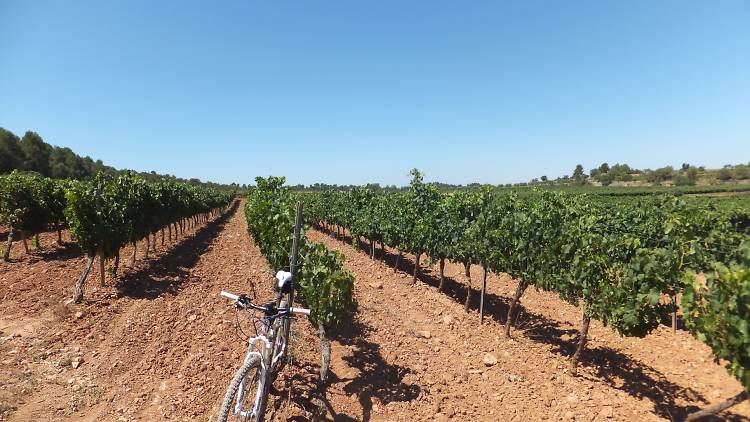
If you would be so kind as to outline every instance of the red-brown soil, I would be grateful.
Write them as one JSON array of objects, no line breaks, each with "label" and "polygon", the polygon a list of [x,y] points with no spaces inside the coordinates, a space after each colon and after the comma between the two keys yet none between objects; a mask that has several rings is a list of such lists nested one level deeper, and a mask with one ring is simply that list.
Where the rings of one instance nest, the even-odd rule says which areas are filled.
[{"label": "red-brown soil", "polygon": [[[741,390],[722,367],[712,362],[710,351],[685,332],[664,328],[644,339],[622,339],[597,323],[592,324],[592,340],[577,378],[565,373],[578,328],[581,311],[544,292],[527,291],[520,326],[512,341],[502,338],[500,328],[514,282],[491,274],[485,303],[489,313],[480,328],[475,304],[468,314],[463,311],[463,278],[460,266],[447,264],[448,294],[437,291],[434,271],[426,271],[415,285],[404,272],[392,273],[393,256],[372,261],[363,251],[311,229],[308,236],[346,254],[348,267],[355,272],[359,310],[350,326],[334,341],[330,385],[325,399],[328,420],[396,421],[401,420],[660,420],[679,419],[687,409],[714,403]],[[238,314],[217,294],[222,290],[255,294],[258,301],[271,296],[271,270],[247,234],[242,213],[233,210],[172,243],[168,242],[143,261],[141,244],[136,268],[128,268],[130,248],[123,249],[122,271],[115,280],[108,275],[105,287],[99,287],[96,265],[87,283],[84,304],[65,304],[85,260],[75,245],[55,246],[56,233],[41,234],[44,250],[26,256],[20,244],[14,245],[11,262],[0,265],[0,420],[80,420],[97,421],[212,420],[229,381],[242,359],[246,346],[235,330],[237,317],[246,333],[249,327],[244,314]],[[271,396],[269,420],[310,420],[319,358],[316,331],[303,319],[293,326],[292,362],[279,377]],[[750,413],[747,402],[721,416],[726,420],[744,420]],[[489,353],[498,360],[493,366],[482,362]],[[410,271],[411,260],[404,260],[401,267]],[[476,287],[479,268],[471,270]]]}]

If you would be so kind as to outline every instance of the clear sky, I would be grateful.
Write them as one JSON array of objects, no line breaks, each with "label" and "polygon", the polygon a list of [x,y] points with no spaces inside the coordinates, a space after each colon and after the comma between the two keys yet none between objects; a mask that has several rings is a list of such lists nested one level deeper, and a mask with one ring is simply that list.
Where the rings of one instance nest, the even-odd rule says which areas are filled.
[{"label": "clear sky", "polygon": [[690,163],[711,167],[750,161],[750,1],[734,1],[383,1],[298,0],[294,1],[0,1],[0,125],[16,133],[34,129],[48,141],[115,166],[225,182],[250,183],[256,175],[286,175],[289,183],[362,183],[407,184],[409,168],[425,170],[429,181],[506,183],[571,173],[577,162],[589,169],[603,162],[625,162],[639,168]]}]

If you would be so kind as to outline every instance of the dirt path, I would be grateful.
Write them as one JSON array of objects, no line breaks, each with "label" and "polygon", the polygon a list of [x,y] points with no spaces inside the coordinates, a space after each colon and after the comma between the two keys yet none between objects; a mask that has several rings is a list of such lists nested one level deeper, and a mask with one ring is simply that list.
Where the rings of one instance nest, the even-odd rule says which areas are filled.
[{"label": "dirt path", "polygon": [[[229,380],[244,356],[245,345],[235,334],[236,313],[217,294],[222,290],[249,293],[256,286],[259,299],[270,295],[270,270],[248,237],[241,212],[233,210],[173,245],[167,245],[154,256],[122,274],[118,284],[98,289],[97,274],[87,283],[85,304],[64,306],[64,300],[70,297],[70,286],[83,265],[83,258],[75,255],[65,260],[34,259],[6,264],[0,268],[0,296],[4,299],[0,324],[0,420],[24,421],[35,420],[143,420],[207,420],[215,416]],[[284,408],[286,416],[305,412],[294,403]],[[297,338],[303,338],[306,333],[298,331]],[[273,398],[271,410],[279,406]]]},{"label": "dirt path", "polygon": [[[543,420],[680,420],[688,409],[718,401],[742,390],[721,366],[710,361],[710,351],[684,331],[673,334],[665,328],[644,339],[620,338],[599,323],[592,323],[591,340],[578,378],[567,375],[568,358],[573,352],[581,312],[553,295],[529,289],[523,301],[526,309],[520,317],[521,328],[510,342],[501,337],[501,327],[515,283],[507,277],[489,276],[486,305],[490,312],[483,327],[478,327],[477,296],[468,315],[463,308],[465,294],[463,268],[453,264],[446,265],[448,294],[437,291],[437,273],[428,269],[417,284],[412,284],[410,274],[392,271],[395,255],[371,261],[365,252],[351,246],[351,239],[343,242],[311,229],[307,236],[345,253],[348,267],[355,272],[360,310],[356,318],[353,341],[340,343],[335,349],[334,370],[339,380],[331,389],[335,398],[358,394],[357,400],[333,400],[342,413],[354,420]],[[723,420],[748,420],[750,406],[746,403],[723,415]],[[480,268],[472,268],[475,288],[480,280]],[[410,272],[413,267],[409,259],[402,261],[402,268]]]}]

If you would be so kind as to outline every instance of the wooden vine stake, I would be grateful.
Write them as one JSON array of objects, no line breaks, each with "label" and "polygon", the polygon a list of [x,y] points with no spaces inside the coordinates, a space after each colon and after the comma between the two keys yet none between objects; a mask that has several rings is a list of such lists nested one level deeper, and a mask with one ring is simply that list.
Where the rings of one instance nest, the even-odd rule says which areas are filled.
[{"label": "wooden vine stake", "polygon": [[471,263],[472,262],[468,261],[464,263],[464,267],[467,286],[467,293],[464,305],[465,312],[468,312],[470,305],[472,288],[471,285],[471,273],[470,271]]},{"label": "wooden vine stake", "polygon": [[93,265],[95,259],[95,255],[89,254],[87,258],[87,262],[83,272],[77,281],[74,287],[74,292],[73,299],[75,303],[80,303],[83,298],[83,289],[84,283]]},{"label": "wooden vine stake", "polygon": [[3,258],[4,262],[9,260],[10,251],[12,244],[14,236],[14,229],[12,225],[11,225],[9,229],[9,233],[8,235],[6,247],[4,251]]},{"label": "wooden vine stake", "polygon": [[29,254],[29,250],[26,236],[24,231],[23,230],[19,230],[21,238],[25,253],[28,254]]},{"label": "wooden vine stake", "polygon": [[486,285],[487,277],[487,266],[485,262],[483,265],[483,274],[481,290],[480,299],[480,325],[484,324],[483,323],[484,315],[484,301]]},{"label": "wooden vine stake", "polygon": [[100,252],[99,257],[99,263],[100,283],[100,287],[104,287],[105,285],[105,259],[103,253]]}]

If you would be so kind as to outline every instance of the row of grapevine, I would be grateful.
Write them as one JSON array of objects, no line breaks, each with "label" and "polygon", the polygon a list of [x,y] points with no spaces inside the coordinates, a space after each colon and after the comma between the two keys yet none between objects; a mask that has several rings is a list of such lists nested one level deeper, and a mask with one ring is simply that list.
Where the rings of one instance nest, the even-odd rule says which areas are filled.
[{"label": "row of grapevine", "polygon": [[71,185],[66,193],[67,204],[64,213],[69,225],[72,238],[76,240],[88,258],[86,267],[74,287],[74,301],[81,302],[83,295],[83,286],[96,256],[100,256],[100,272],[103,278],[103,260],[115,258],[114,271],[118,269],[120,249],[128,243],[132,244],[135,258],[135,241],[152,237],[155,244],[156,233],[167,228],[171,235],[173,228],[175,233],[183,232],[186,225],[195,225],[209,218],[209,214],[221,211],[233,198],[232,194],[194,187],[170,181],[164,181],[151,184],[137,176],[126,174],[115,177],[100,172],[92,180]]},{"label": "row of grapevine", "polygon": [[[354,283],[354,276],[352,272],[343,268],[344,258],[339,252],[329,250],[324,245],[311,242],[301,233],[298,267],[296,271],[295,289],[299,292],[301,300],[311,310],[310,319],[320,330],[323,361],[321,368],[321,379],[325,382],[326,374],[330,358],[330,342],[328,338],[331,331],[341,328],[355,310],[357,305],[353,295]],[[256,178],[257,187],[251,191],[247,198],[245,213],[249,232],[266,258],[271,268],[275,270],[289,268],[295,218],[295,205],[298,198],[284,187],[284,177],[261,178]]]},{"label": "row of grapevine", "polygon": [[116,177],[102,173],[96,175],[92,180],[85,182],[47,179],[34,173],[15,172],[0,177],[0,223],[9,227],[8,240],[4,252],[4,259],[8,259],[13,240],[18,232],[26,247],[26,236],[57,227],[59,240],[61,225],[68,225],[72,237],[89,257],[86,266],[74,289],[74,301],[82,300],[84,283],[96,256],[100,257],[100,274],[104,278],[104,259],[115,258],[114,271],[118,269],[120,249],[128,243],[132,244],[141,239],[147,239],[146,258],[152,241],[155,247],[155,238],[157,231],[162,230],[162,242],[165,227],[172,238],[172,233],[183,232],[186,224],[196,224],[207,219],[210,213],[223,209],[233,198],[232,194],[187,185],[171,181],[149,183],[137,176],[125,174]]},{"label": "row of grapevine", "polygon": [[[500,194],[489,189],[441,194],[433,186],[424,183],[420,172],[413,171],[410,191],[379,194],[363,187],[344,192],[326,192],[307,196],[310,223],[335,231],[348,230],[354,241],[365,237],[374,258],[377,243],[415,255],[414,278],[416,282],[422,254],[439,263],[442,290],[444,261],[449,260],[465,265],[467,277],[467,309],[472,291],[469,269],[472,264],[481,265],[486,272],[505,272],[519,281],[505,320],[505,333],[510,334],[522,295],[529,286],[557,293],[562,299],[584,309],[577,349],[571,360],[571,372],[575,374],[577,365],[586,345],[590,319],[600,320],[621,335],[643,337],[676,311],[675,297],[685,289],[684,278],[687,273],[715,272],[716,262],[738,262],[742,256],[740,244],[749,237],[745,228],[727,213],[706,204],[693,204],[672,196],[641,198],[621,202],[603,201],[591,196],[566,194],[559,192],[540,192],[520,198],[513,193]],[[745,323],[744,337],[738,337],[739,354],[717,353],[720,358],[732,359],[730,365],[747,371],[750,340]],[[691,322],[692,313],[686,308],[688,323],[698,333],[715,329]],[[748,296],[743,296],[738,315],[748,317]],[[750,387],[746,373],[732,369],[746,388]],[[695,313],[721,312],[707,304]],[[702,291],[705,303],[713,303],[710,298],[714,291]]]},{"label": "row of grapevine", "polygon": [[3,260],[8,260],[13,240],[18,235],[21,239],[28,253],[27,237],[54,228],[58,230],[58,242],[61,241],[60,230],[65,218],[63,212],[66,204],[65,193],[67,189],[73,182],[49,179],[34,173],[23,173],[15,171],[7,175],[0,176],[0,223],[8,227],[9,231],[6,245],[3,252]]}]

